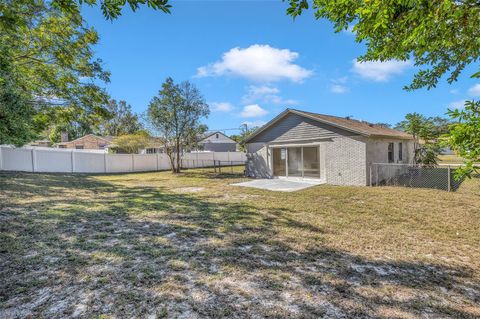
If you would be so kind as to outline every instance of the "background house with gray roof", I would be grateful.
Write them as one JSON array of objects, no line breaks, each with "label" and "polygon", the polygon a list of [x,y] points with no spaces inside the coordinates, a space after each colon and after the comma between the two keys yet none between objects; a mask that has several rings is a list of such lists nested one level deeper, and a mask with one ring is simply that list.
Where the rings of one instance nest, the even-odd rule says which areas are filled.
[{"label": "background house with gray roof", "polygon": [[366,122],[352,119],[301,111],[293,109],[287,109],[255,132],[246,141],[247,155],[248,159],[246,171],[250,177],[265,178],[272,178],[317,179],[329,184],[342,185],[369,185],[370,163],[412,163],[414,154],[412,136],[406,133]]},{"label": "background house with gray roof", "polygon": [[199,137],[198,146],[199,146],[199,150],[203,151],[220,152],[235,152],[237,149],[237,142],[227,136],[223,133],[219,131],[215,131],[211,132],[208,132]]}]

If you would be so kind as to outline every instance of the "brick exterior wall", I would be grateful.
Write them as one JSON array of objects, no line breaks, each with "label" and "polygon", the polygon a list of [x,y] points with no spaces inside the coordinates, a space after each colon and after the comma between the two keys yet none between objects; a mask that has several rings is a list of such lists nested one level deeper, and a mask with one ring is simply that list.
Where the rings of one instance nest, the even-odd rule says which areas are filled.
[{"label": "brick exterior wall", "polygon": [[329,142],[325,142],[325,167],[326,181],[328,184],[339,185],[354,185],[363,186],[367,185],[366,154],[366,138],[362,137],[338,137]]}]

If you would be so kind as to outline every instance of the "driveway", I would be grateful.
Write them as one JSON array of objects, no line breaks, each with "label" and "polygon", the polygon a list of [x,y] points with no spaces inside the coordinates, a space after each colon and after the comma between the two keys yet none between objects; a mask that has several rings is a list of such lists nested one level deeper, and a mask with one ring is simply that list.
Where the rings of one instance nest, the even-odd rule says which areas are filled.
[{"label": "driveway", "polygon": [[257,188],[262,189],[274,191],[292,192],[308,188],[317,185],[324,184],[324,181],[316,180],[306,180],[284,179],[257,179],[251,181],[233,184],[230,185],[236,186]]}]

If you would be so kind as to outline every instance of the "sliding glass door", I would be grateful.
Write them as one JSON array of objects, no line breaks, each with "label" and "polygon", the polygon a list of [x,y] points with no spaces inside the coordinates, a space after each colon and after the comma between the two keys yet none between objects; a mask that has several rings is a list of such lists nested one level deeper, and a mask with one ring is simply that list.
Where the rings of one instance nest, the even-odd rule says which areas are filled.
[{"label": "sliding glass door", "polygon": [[313,178],[320,178],[320,170],[319,151],[319,147],[303,147],[303,165],[304,177]]},{"label": "sliding glass door", "polygon": [[284,148],[273,148],[273,175],[276,176],[286,176],[286,149]]},{"label": "sliding glass door", "polygon": [[320,165],[319,146],[306,146],[304,147],[272,148],[272,152],[273,156],[272,160],[273,168],[273,175],[276,176],[299,177],[310,178],[320,178]]},{"label": "sliding glass door", "polygon": [[288,148],[287,151],[287,155],[288,175],[290,177],[302,177],[302,148],[300,147],[294,147],[292,148]]}]

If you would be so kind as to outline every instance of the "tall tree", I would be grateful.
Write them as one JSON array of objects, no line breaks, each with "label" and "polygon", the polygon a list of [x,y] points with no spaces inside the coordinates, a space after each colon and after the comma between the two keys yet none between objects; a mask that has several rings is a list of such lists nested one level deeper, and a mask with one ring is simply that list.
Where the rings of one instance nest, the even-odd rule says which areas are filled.
[{"label": "tall tree", "polygon": [[[316,19],[324,18],[329,20],[333,23],[335,32],[351,29],[356,37],[356,41],[365,43],[367,50],[365,54],[359,57],[359,61],[411,60],[413,64],[421,69],[415,75],[412,83],[404,88],[411,90],[426,87],[427,89],[434,88],[442,77],[447,74],[447,83],[455,82],[467,65],[478,62],[480,55],[480,1],[476,0],[407,0],[335,0],[288,0],[289,6],[286,13],[296,18],[312,4]],[[462,122],[460,130],[471,136],[457,140],[454,135],[449,141],[465,142],[480,139],[475,133],[479,115],[475,112],[471,112]],[[476,72],[471,77],[480,78],[480,72]],[[466,144],[462,147],[468,149],[470,145]],[[473,164],[466,159],[467,166]],[[457,143],[451,147],[460,147]],[[454,120],[456,114],[451,112]]]},{"label": "tall tree", "polygon": [[117,136],[128,134],[133,134],[143,129],[143,125],[140,123],[138,115],[132,112],[131,106],[121,99],[119,102],[113,99],[109,101],[107,108],[112,117],[107,119],[101,124],[100,131],[102,135],[106,135]]},{"label": "tall tree", "polygon": [[417,113],[410,113],[405,116],[405,119],[396,125],[395,128],[406,132],[412,135],[414,140],[414,161],[416,164],[420,164],[428,166],[433,166],[437,164],[438,156],[441,148],[438,142],[438,138],[440,137],[433,120]]},{"label": "tall tree", "polygon": [[181,153],[184,148],[196,143],[198,134],[206,128],[200,122],[201,118],[209,116],[209,107],[201,93],[194,85],[186,81],[176,85],[170,76],[162,85],[162,87],[157,96],[153,97],[148,107],[147,116],[152,127],[163,141],[165,145],[165,149],[171,163],[172,172],[176,173],[180,173]]},{"label": "tall tree", "polygon": [[475,172],[480,172],[480,101],[467,101],[464,109],[449,110],[450,116],[457,121],[452,127],[449,137],[449,143],[454,151],[459,155],[466,160],[466,166],[457,170],[458,176],[464,175],[471,176]]},{"label": "tall tree", "polygon": [[413,89],[424,87],[430,88],[435,87],[442,76],[448,72],[448,83],[456,81],[462,70],[469,64],[477,61],[480,56],[480,27],[480,2],[476,0],[442,0],[438,1],[426,0],[335,0],[289,0],[288,14],[294,17],[299,15],[312,3],[316,19],[325,18],[332,21],[336,32],[352,28],[358,42],[365,42],[368,51],[358,59],[361,61],[412,60],[416,66],[423,67],[415,76],[412,84],[406,88]]},{"label": "tall tree", "polygon": [[[78,12],[67,12],[60,9],[53,2],[40,0],[0,0],[0,63],[2,67],[0,73],[0,120],[1,124],[0,143],[10,143],[21,145],[31,140],[57,116],[57,110],[62,116],[71,115],[72,122],[79,118],[92,119],[109,116],[105,106],[108,101],[108,94],[96,83],[109,81],[109,73],[102,69],[101,60],[95,60],[92,48],[98,41],[98,36],[94,29],[86,27],[82,18]],[[20,102],[22,107],[16,107]]]}]

